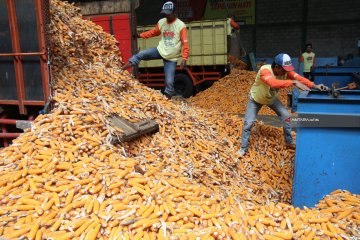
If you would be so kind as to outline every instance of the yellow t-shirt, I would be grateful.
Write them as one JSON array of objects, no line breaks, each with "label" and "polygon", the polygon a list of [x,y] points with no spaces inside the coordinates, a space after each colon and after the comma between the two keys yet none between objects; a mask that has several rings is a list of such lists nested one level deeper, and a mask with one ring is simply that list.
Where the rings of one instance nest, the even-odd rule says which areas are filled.
[{"label": "yellow t-shirt", "polygon": [[169,24],[167,22],[166,18],[164,18],[160,20],[159,19],[158,26],[162,36],[161,40],[157,48],[160,54],[163,58],[167,60],[176,62],[179,58],[181,55],[182,45],[180,35],[181,30],[186,26],[181,20],[177,19],[173,23]]},{"label": "yellow t-shirt", "polygon": [[313,62],[315,57],[315,53],[311,52],[311,53],[304,52],[302,55],[304,60],[304,68],[303,72],[311,72],[311,67],[313,66]]},{"label": "yellow t-shirt", "polygon": [[273,71],[271,67],[271,65],[263,65],[259,70],[256,77],[255,81],[250,90],[251,96],[256,102],[264,105],[268,105],[273,104],[278,94],[279,90],[278,88],[272,88],[260,79],[260,74],[263,69],[266,69],[270,71],[274,78],[281,80],[286,80],[287,74],[286,74],[282,76],[276,76]]}]

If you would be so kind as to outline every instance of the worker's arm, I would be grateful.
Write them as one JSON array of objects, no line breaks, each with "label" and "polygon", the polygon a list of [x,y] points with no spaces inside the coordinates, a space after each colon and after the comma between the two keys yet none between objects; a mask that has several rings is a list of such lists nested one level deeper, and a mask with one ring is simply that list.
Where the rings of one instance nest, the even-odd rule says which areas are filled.
[{"label": "worker's arm", "polygon": [[306,78],[303,77],[296,73],[297,72],[292,71],[287,73],[287,77],[294,80],[299,82],[309,88],[314,88],[321,91],[326,91],[330,88],[327,87],[323,84],[316,84],[312,82]]},{"label": "worker's arm", "polygon": [[157,36],[158,36],[162,33],[161,32],[159,28],[159,26],[157,23],[156,26],[152,29],[148,31],[144,32],[139,35],[142,38],[151,38]]},{"label": "worker's arm", "polygon": [[237,30],[240,30],[240,26],[232,19],[230,20],[230,24],[232,27],[233,28]]},{"label": "worker's arm", "polygon": [[304,77],[303,77],[295,72],[296,71],[292,71],[287,73],[287,78],[292,80],[296,80],[310,88],[314,88],[315,86],[315,84],[308,79]]},{"label": "worker's arm", "polygon": [[272,88],[285,88],[289,87],[293,85],[293,81],[291,80],[279,80],[273,77],[273,76],[269,70],[266,69],[262,69],[260,73],[260,80],[267,84],[268,85]]},{"label": "worker's arm", "polygon": [[182,44],[182,59],[184,60],[188,60],[189,50],[188,42],[187,29],[185,26],[180,32],[180,37]]},{"label": "worker's arm", "polygon": [[182,69],[186,66],[186,62],[188,59],[189,53],[188,38],[187,33],[187,29],[185,26],[180,32],[180,38],[182,45],[182,61],[180,67]]}]

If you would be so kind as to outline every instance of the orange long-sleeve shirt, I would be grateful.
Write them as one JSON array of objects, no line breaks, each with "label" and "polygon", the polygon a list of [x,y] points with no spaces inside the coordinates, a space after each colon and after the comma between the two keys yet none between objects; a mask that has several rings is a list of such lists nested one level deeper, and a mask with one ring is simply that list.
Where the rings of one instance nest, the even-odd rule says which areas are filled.
[{"label": "orange long-sleeve shirt", "polygon": [[316,85],[315,84],[309,80],[305,78],[293,71],[289,72],[287,72],[287,79],[290,79],[288,80],[281,80],[274,78],[272,74],[269,70],[265,69],[262,69],[260,73],[260,80],[264,82],[268,85],[273,88],[285,88],[289,87],[294,84],[292,80],[296,80],[302,83],[307,86],[307,87],[312,88]]},{"label": "orange long-sleeve shirt", "polygon": [[[184,60],[188,60],[189,52],[188,39],[187,35],[187,31],[186,27],[185,27],[181,29],[180,34],[180,38],[182,45],[182,59]],[[155,24],[157,25],[152,29],[148,31],[141,33],[140,36],[142,38],[149,38],[161,35],[162,34],[160,29],[159,28],[159,24]]]},{"label": "orange long-sleeve shirt", "polygon": [[230,23],[231,27],[238,30],[240,29],[240,26],[232,19],[231,18]]},{"label": "orange long-sleeve shirt", "polygon": [[150,38],[157,36],[159,36],[161,34],[158,24],[156,24],[156,26],[152,29],[147,31],[140,34],[140,37],[145,39]]}]

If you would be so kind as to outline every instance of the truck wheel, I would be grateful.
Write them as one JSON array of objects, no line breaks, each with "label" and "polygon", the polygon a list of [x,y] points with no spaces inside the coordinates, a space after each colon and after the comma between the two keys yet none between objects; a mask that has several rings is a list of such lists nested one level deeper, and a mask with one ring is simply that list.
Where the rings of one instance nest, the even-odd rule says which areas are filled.
[{"label": "truck wheel", "polygon": [[193,83],[191,79],[187,74],[179,73],[175,75],[174,80],[174,84],[175,92],[185,98],[187,98],[193,95],[194,89]]}]

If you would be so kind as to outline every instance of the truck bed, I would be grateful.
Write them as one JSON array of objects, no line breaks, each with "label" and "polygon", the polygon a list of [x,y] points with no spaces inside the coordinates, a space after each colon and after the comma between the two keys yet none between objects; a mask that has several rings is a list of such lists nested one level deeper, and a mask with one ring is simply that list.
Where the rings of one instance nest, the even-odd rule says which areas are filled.
[{"label": "truck bed", "polygon": [[0,1],[0,37],[0,105],[9,105],[18,106],[20,114],[26,114],[26,106],[43,106],[49,95],[49,76],[47,62],[47,54],[48,43],[46,36],[46,27],[49,21],[49,0],[15,0],[13,1]]},{"label": "truck bed", "polygon": [[[188,35],[190,52],[187,64],[190,66],[199,66],[222,65],[227,65],[227,26],[225,18],[224,20],[216,20],[198,21],[187,23]],[[148,39],[138,39],[138,47],[140,51],[158,46],[161,36],[160,36]],[[152,60],[150,61],[142,61],[139,66],[141,68],[158,67],[163,66],[162,60]],[[141,26],[137,28],[139,33],[152,29],[155,26]]]}]

